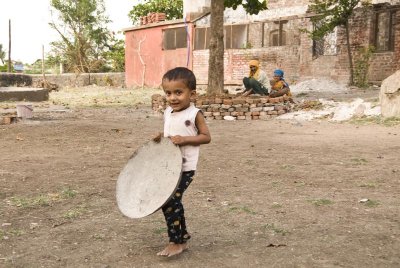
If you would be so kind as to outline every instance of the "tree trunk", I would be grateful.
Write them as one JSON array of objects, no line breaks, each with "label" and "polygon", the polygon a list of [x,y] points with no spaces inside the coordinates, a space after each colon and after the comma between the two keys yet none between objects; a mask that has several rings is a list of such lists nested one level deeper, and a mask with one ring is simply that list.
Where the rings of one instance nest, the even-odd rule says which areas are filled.
[{"label": "tree trunk", "polygon": [[223,39],[224,35],[223,33],[224,5],[224,1],[218,0],[211,0],[211,23],[210,27],[211,31],[211,36],[209,50],[208,82],[207,95],[214,95],[223,93],[224,83],[224,44]]},{"label": "tree trunk", "polygon": [[45,69],[44,54],[44,45],[42,45],[42,70],[43,82],[44,84],[46,80],[45,73]]},{"label": "tree trunk", "polygon": [[11,53],[11,20],[9,20],[9,43],[8,58],[8,72],[11,73],[12,71]]},{"label": "tree trunk", "polygon": [[353,64],[353,60],[351,51],[349,31],[349,21],[347,20],[345,25],[346,33],[347,48],[348,54],[349,64],[350,74],[349,85],[353,85],[354,83],[354,75]]}]

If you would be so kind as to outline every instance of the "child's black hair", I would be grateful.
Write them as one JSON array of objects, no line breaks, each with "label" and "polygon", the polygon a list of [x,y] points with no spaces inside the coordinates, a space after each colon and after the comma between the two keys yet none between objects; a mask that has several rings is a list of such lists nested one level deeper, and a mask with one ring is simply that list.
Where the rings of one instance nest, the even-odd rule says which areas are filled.
[{"label": "child's black hair", "polygon": [[163,76],[162,81],[166,80],[171,81],[178,80],[182,80],[185,84],[190,90],[196,90],[196,78],[193,72],[187,68],[183,67],[177,67],[175,68],[170,70],[166,72]]}]

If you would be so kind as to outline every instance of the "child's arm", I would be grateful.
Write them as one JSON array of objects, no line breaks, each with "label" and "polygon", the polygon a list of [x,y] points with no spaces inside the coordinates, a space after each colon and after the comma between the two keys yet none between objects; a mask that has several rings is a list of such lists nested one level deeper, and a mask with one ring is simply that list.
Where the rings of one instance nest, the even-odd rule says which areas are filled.
[{"label": "child's arm", "polygon": [[195,124],[198,130],[198,135],[194,136],[178,136],[180,135],[170,137],[172,142],[177,145],[193,145],[208,144],[211,140],[211,138],[207,124],[206,124],[204,116],[203,116],[202,112],[198,112],[195,119]]}]

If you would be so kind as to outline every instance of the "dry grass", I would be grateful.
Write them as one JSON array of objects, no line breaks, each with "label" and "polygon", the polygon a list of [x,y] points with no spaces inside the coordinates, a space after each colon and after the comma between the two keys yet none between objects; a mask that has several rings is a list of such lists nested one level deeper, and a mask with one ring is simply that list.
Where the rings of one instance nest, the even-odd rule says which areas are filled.
[{"label": "dry grass", "polygon": [[384,118],[381,116],[371,116],[373,117],[368,117],[354,118],[350,120],[350,124],[351,123],[358,125],[365,125],[376,124],[385,126],[390,127],[400,125],[400,118],[398,117],[394,117]]},{"label": "dry grass", "polygon": [[135,89],[115,88],[107,87],[90,86],[86,87],[70,88],[65,88],[59,91],[50,93],[50,102],[57,105],[61,105],[72,108],[77,107],[104,107],[127,106],[142,104],[151,104],[151,96],[154,94],[163,94],[162,90],[153,88]]},{"label": "dry grass", "polygon": [[[49,95],[49,101],[41,102],[34,102],[32,103],[35,108],[47,108],[51,105],[61,105],[70,108],[101,107],[122,107],[142,104],[149,105],[151,104],[151,96],[154,94],[164,94],[162,90],[157,88],[135,88],[131,89],[110,87],[88,86],[84,87],[69,87],[63,88],[58,91],[52,91]],[[0,109],[10,109],[15,110],[16,104],[21,103],[20,101],[9,101],[5,102],[0,102]]]}]

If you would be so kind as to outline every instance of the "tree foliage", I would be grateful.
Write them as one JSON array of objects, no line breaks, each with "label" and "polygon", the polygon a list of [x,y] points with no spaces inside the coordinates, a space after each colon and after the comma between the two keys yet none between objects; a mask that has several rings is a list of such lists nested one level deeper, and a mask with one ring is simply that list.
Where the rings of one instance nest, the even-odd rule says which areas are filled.
[{"label": "tree foliage", "polygon": [[120,39],[115,39],[115,37],[112,41],[112,44],[110,50],[106,52],[106,57],[111,66],[112,70],[118,72],[123,72],[125,69],[125,41]]},{"label": "tree foliage", "polygon": [[183,18],[183,0],[150,0],[143,3],[133,6],[132,10],[130,11],[128,15],[131,20],[133,24],[139,24],[140,18],[146,16],[150,13],[154,12],[161,13],[166,13],[166,20],[171,20]]},{"label": "tree foliage", "polygon": [[4,61],[6,57],[6,53],[3,49],[3,45],[1,43],[0,45],[0,59],[3,65],[4,65]]},{"label": "tree foliage", "polygon": [[338,26],[346,26],[350,17],[353,13],[354,8],[361,2],[366,2],[361,0],[342,0],[338,1],[332,0],[311,0],[310,2],[309,11],[315,14],[311,19],[315,26],[315,29],[311,32],[311,36],[314,40],[323,38],[326,35],[334,30]]},{"label": "tree foliage", "polygon": [[61,56],[61,60],[65,63],[67,71],[82,72],[100,72],[105,65],[106,61],[104,54],[109,48],[109,41],[112,35],[105,25],[110,21],[104,14],[105,9],[103,0],[51,0],[51,6],[55,12],[57,12],[60,23],[51,22],[50,26],[57,31],[62,40],[51,42],[53,54]]},{"label": "tree foliage", "polygon": [[314,29],[311,31],[309,33],[312,39],[315,40],[321,39],[329,33],[330,33],[336,28],[334,27],[342,26],[346,29],[347,50],[349,62],[350,80],[350,85],[354,84],[354,80],[353,59],[351,51],[350,36],[350,29],[349,20],[353,13],[355,8],[361,3],[364,5],[369,5],[371,1],[367,0],[341,0],[337,1],[333,0],[311,0],[310,2],[309,11],[315,14],[311,19],[314,25]]},{"label": "tree foliage", "polygon": [[261,11],[267,9],[267,0],[260,0],[262,1],[256,0],[249,0],[245,1],[239,0],[224,0],[224,6],[236,10],[238,6],[242,5],[244,9],[245,9],[247,13],[253,15],[253,14],[257,14]]}]

